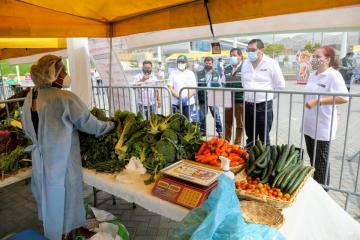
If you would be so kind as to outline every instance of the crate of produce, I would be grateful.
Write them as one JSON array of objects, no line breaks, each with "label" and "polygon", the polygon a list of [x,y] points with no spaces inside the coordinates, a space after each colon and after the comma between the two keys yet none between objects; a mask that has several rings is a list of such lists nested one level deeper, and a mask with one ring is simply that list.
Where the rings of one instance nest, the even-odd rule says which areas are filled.
[{"label": "crate of produce", "polygon": [[251,149],[249,153],[249,159],[246,164],[246,168],[238,174],[236,176],[235,181],[237,192],[240,199],[256,200],[259,201],[266,202],[275,207],[282,209],[290,206],[293,204],[308,178],[311,177],[314,172],[314,168],[305,164],[299,157],[294,145],[289,146],[285,145],[279,146],[265,146],[258,140],[255,145]]}]

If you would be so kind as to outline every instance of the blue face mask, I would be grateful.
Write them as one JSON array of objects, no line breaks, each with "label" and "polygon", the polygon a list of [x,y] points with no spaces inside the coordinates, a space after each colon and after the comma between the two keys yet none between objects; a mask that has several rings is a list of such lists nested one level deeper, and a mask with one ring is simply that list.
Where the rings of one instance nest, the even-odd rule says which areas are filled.
[{"label": "blue face mask", "polygon": [[248,52],[248,57],[251,62],[253,62],[257,60],[257,52]]},{"label": "blue face mask", "polygon": [[237,57],[233,56],[231,56],[230,59],[230,64],[233,65],[237,65],[238,64],[238,60]]}]

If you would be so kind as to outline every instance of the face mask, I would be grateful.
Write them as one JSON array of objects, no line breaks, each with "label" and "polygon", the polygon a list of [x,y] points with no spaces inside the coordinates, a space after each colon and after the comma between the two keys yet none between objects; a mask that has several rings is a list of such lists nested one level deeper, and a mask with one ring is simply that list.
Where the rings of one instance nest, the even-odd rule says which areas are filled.
[{"label": "face mask", "polygon": [[178,66],[177,64],[178,69],[182,71],[185,70],[186,66],[186,63],[178,63]]},{"label": "face mask", "polygon": [[147,70],[143,69],[143,73],[145,74],[149,74],[150,75],[152,71],[153,70]]},{"label": "face mask", "polygon": [[231,56],[230,59],[230,64],[233,65],[237,65],[238,64],[238,60],[236,56]]},{"label": "face mask", "polygon": [[312,60],[310,62],[311,65],[313,70],[317,70],[321,67],[320,66],[324,64],[324,61],[318,58],[312,58]]},{"label": "face mask", "polygon": [[71,84],[71,79],[69,75],[66,75],[64,79],[63,78],[63,82],[62,87],[65,88],[69,88]]},{"label": "face mask", "polygon": [[257,52],[248,52],[248,57],[251,62],[253,62],[257,60]]}]

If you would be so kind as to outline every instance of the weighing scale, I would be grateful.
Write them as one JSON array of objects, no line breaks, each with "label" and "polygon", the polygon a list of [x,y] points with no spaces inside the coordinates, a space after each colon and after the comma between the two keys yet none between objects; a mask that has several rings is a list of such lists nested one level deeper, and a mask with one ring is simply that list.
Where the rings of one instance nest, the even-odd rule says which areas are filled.
[{"label": "weighing scale", "polygon": [[222,172],[210,166],[187,160],[183,160],[169,166],[161,171],[163,175],[157,180],[153,189],[152,193],[160,198],[180,205],[191,209],[199,206],[205,201],[211,192],[217,185],[217,178],[220,176]]}]

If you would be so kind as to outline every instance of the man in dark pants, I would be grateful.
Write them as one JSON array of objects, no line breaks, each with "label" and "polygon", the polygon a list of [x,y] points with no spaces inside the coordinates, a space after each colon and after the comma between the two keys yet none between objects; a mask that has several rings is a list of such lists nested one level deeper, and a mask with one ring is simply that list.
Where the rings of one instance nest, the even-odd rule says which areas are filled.
[{"label": "man in dark pants", "polygon": [[[232,129],[234,124],[233,120],[235,116],[236,124],[236,131],[235,135],[234,144],[241,145],[243,133],[243,92],[236,92],[232,93],[232,97],[231,102],[236,105],[229,108],[225,108],[225,136],[226,140],[231,141]],[[230,64],[224,70],[225,83],[225,87],[230,88],[239,88],[239,89],[243,88],[242,83],[241,71],[243,59],[242,53],[239,48],[234,48],[230,50]]]},{"label": "man in dark pants", "polygon": [[[205,57],[204,62],[204,69],[198,72],[197,73],[197,81],[198,87],[220,87],[220,79],[218,74],[213,68],[213,57]],[[207,99],[207,91],[198,91],[199,113],[199,117],[201,134],[204,136],[206,135],[206,118],[208,106]],[[216,123],[216,130],[219,136],[222,137],[222,125],[218,107],[209,106],[210,111]]]},{"label": "man in dark pants", "polygon": [[339,70],[343,77],[348,90],[350,92],[351,79],[353,74],[353,64],[352,60],[354,53],[352,52],[348,52],[345,57],[341,59],[341,63],[340,68]]},{"label": "man in dark pants", "polygon": [[270,146],[270,136],[269,134],[272,126],[273,118],[273,93],[265,93],[260,90],[280,90],[285,88],[285,81],[279,65],[277,62],[264,54],[264,43],[259,39],[253,39],[248,44],[247,50],[248,54],[248,59],[244,61],[241,72],[243,80],[243,87],[246,89],[255,89],[261,91],[253,92],[245,92],[244,96],[245,102],[245,129],[247,136],[247,145],[258,139]]}]

